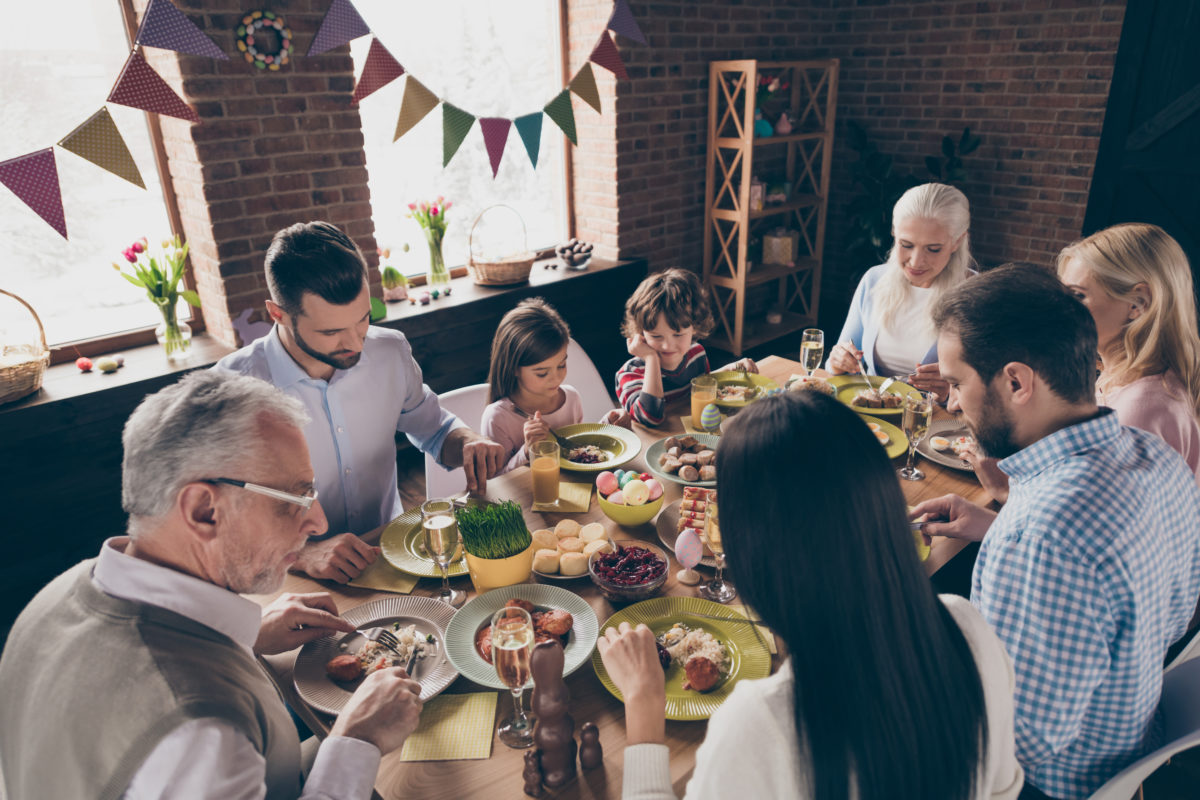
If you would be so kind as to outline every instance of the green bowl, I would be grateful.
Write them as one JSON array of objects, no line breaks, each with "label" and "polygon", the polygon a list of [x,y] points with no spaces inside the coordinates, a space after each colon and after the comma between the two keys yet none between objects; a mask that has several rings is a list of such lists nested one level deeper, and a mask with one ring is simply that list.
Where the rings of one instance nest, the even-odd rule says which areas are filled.
[{"label": "green bowl", "polygon": [[663,496],[638,506],[620,505],[609,502],[604,496],[597,492],[598,501],[601,509],[606,516],[618,524],[625,527],[634,527],[648,523],[655,517],[662,507],[663,503]]}]

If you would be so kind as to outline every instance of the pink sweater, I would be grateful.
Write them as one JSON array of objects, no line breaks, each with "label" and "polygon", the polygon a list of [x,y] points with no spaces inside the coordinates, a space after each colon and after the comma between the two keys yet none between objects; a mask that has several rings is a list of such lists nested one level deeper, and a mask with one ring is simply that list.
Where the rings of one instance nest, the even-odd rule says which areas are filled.
[{"label": "pink sweater", "polygon": [[1097,393],[1097,401],[1114,409],[1120,422],[1158,435],[1182,456],[1200,481],[1200,428],[1182,383],[1173,372],[1144,377],[1124,386]]},{"label": "pink sweater", "polygon": [[[528,457],[524,447],[524,424],[528,418],[506,397],[487,406],[482,416],[481,433],[506,448],[508,458],[501,474],[528,463]],[[542,414],[542,418],[552,430],[583,421],[582,402],[578,390],[564,383],[561,387],[565,396],[562,407],[548,414]]]}]

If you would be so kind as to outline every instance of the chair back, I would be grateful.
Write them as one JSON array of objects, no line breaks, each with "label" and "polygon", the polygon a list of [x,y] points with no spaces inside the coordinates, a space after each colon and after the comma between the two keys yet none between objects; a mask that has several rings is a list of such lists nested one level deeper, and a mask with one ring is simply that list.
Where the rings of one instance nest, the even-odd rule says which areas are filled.
[{"label": "chair back", "polygon": [[1190,640],[1186,644],[1181,651],[1176,654],[1166,666],[1164,670],[1171,670],[1190,660],[1200,656],[1200,630],[1192,632]]},{"label": "chair back", "polygon": [[1200,745],[1200,659],[1191,659],[1164,673],[1159,708],[1164,717],[1164,745],[1128,766],[1093,793],[1089,800],[1128,800],[1137,793],[1142,782],[1171,757],[1183,751]]},{"label": "chair back", "polygon": [[[483,383],[452,390],[438,396],[440,405],[455,415],[469,427],[476,431],[480,428],[483,411],[487,408],[489,384]],[[446,497],[460,493],[466,489],[465,473],[461,467],[447,471],[428,452],[425,457],[426,499]]]},{"label": "chair back", "polygon": [[581,397],[584,422],[597,422],[609,411],[617,407],[609,391],[608,384],[601,375],[581,345],[572,338],[569,342],[567,353],[568,372],[566,382],[577,390]]}]

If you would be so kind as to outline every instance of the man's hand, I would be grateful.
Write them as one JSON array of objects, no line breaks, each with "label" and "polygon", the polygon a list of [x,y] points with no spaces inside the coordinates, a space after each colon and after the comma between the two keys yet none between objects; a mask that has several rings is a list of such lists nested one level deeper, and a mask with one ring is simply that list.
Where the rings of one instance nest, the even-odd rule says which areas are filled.
[{"label": "man's hand", "polygon": [[862,357],[862,353],[850,340],[835,345],[830,352],[828,362],[830,372],[835,375],[840,374],[856,374],[860,372],[858,359]]},{"label": "man's hand", "polygon": [[928,520],[921,525],[921,532],[928,545],[931,536],[943,536],[971,541],[982,541],[996,514],[973,504],[958,495],[948,494],[938,498],[925,501],[917,505],[909,514],[911,521],[928,514]]},{"label": "man's hand", "polygon": [[307,594],[285,593],[263,609],[262,620],[258,636],[253,649],[256,654],[269,655],[285,652],[332,633],[354,631],[354,626],[338,616],[338,611],[333,599],[329,594],[323,592]]},{"label": "man's hand", "polygon": [[301,572],[314,578],[331,580],[341,583],[345,583],[357,577],[373,562],[380,552],[380,548],[368,544],[352,533],[345,533],[323,540],[310,542],[303,548],[292,570]]},{"label": "man's hand", "polygon": [[622,408],[609,410],[601,420],[602,423],[614,425],[632,430],[633,418]]},{"label": "man's hand", "polygon": [[467,428],[455,428],[445,437],[439,462],[450,468],[461,466],[464,470],[468,489],[473,493],[482,494],[486,488],[486,480],[497,475],[503,467],[507,459],[505,449],[499,444]]},{"label": "man's hand", "polygon": [[423,703],[420,699],[421,688],[419,683],[410,679],[402,668],[395,667],[374,671],[366,677],[338,716],[330,732],[330,736],[343,736],[359,739],[375,745],[384,755],[401,747],[407,738],[417,727]]},{"label": "man's hand", "polygon": [[1009,492],[1009,476],[997,467],[998,460],[981,454],[973,446],[962,452],[961,458],[973,466],[977,479],[994,500],[1002,504],[1007,501]]},{"label": "man's hand", "polygon": [[658,351],[656,350],[647,343],[642,334],[638,333],[631,338],[627,338],[627,349],[630,355],[641,359],[645,361],[658,358]]},{"label": "man's hand", "polygon": [[550,430],[549,426],[541,417],[539,412],[535,412],[533,417],[527,419],[523,426],[524,441],[527,452],[531,451],[534,443],[544,440],[550,436]]},{"label": "man's hand", "polygon": [[753,359],[746,357],[729,364],[716,371],[720,372],[729,371],[743,371],[747,373],[752,373],[757,374],[759,370],[756,363]]},{"label": "man's hand", "polygon": [[935,393],[938,401],[944,403],[949,395],[949,383],[941,378],[939,364],[935,363],[917,365],[908,382],[917,390]]}]

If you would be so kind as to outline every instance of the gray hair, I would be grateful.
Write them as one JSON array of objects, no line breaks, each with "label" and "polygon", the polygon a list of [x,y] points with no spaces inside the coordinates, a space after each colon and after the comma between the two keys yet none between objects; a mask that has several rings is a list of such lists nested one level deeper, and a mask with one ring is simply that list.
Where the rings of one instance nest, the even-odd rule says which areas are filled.
[{"label": "gray hair", "polygon": [[[967,278],[975,264],[969,245],[970,208],[968,199],[958,188],[940,183],[926,183],[907,190],[896,203],[893,210],[892,224],[893,236],[897,224],[908,219],[929,219],[937,222],[945,228],[952,240],[962,236],[962,240],[957,249],[951,256],[945,269],[935,278],[932,287],[935,291],[933,305],[949,290]],[[876,286],[873,295],[874,305],[882,325],[889,327],[908,296],[908,283],[899,264],[899,241],[894,241],[888,260],[889,268]]]},{"label": "gray hair", "polygon": [[193,372],[178,382],[144,399],[131,415],[123,430],[122,507],[130,517],[129,534],[135,536],[139,518],[157,518],[168,512],[181,488],[192,481],[217,477],[241,477],[233,473],[260,457],[269,447],[261,432],[263,416],[301,428],[310,420],[302,404],[265,381],[215,368]]}]

